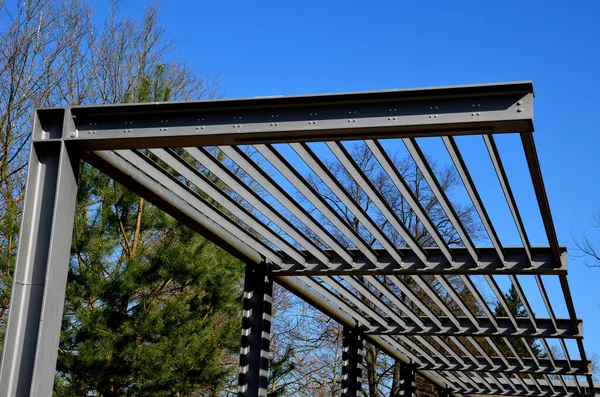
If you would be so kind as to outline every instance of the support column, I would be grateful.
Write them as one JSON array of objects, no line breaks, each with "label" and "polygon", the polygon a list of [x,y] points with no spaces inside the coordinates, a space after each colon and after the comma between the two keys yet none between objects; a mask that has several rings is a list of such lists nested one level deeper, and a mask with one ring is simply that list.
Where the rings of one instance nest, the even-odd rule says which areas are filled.
[{"label": "support column", "polygon": [[342,370],[342,397],[356,397],[360,395],[362,387],[363,355],[363,339],[361,334],[355,330],[344,328],[343,335]]},{"label": "support column", "polygon": [[400,373],[401,377],[400,382],[400,395],[403,397],[412,397],[416,391],[416,365],[410,364],[400,363]]},{"label": "support column", "polygon": [[[77,182],[80,160],[79,153],[70,149],[60,137],[65,132],[62,127],[64,123],[73,129],[69,113],[62,109],[54,109],[43,113],[49,119],[42,123],[37,117],[34,129],[34,139],[39,139],[31,147],[25,196],[9,312],[0,372],[0,395],[4,397],[48,397],[52,395],[70,254],[77,190]],[[56,138],[51,141],[43,139]]]},{"label": "support column", "polygon": [[270,354],[269,352],[271,323],[273,282],[272,277],[265,264],[246,264],[243,304],[241,348],[240,351],[239,386],[238,397],[267,397]]}]

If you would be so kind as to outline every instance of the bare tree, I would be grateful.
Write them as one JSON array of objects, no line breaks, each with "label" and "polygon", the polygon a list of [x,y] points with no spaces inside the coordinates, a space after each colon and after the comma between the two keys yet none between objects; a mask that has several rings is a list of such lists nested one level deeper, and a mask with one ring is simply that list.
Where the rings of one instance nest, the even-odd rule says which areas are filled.
[{"label": "bare tree", "polygon": [[90,7],[82,1],[60,2],[45,0],[33,0],[8,3],[0,2],[0,76],[0,338],[3,338],[10,296],[12,275],[18,240],[18,228],[24,194],[25,177],[33,108],[44,106],[60,105],[63,95],[61,91],[70,78],[68,60],[72,65],[81,61],[81,55],[71,49],[80,47],[90,26]]},{"label": "bare tree", "polygon": [[[425,247],[435,246],[433,239],[404,198],[398,191],[389,177],[379,164],[372,153],[364,143],[348,145],[348,150],[360,168],[421,245]],[[460,238],[416,165],[410,157],[401,157],[396,153],[392,153],[391,159],[449,246],[462,246]],[[372,345],[367,344],[365,349],[366,372],[362,378],[367,381],[363,393],[370,397],[390,396],[394,397],[399,395],[400,368],[398,363],[388,357]],[[379,212],[370,198],[361,188],[349,172],[336,160],[326,156],[322,160],[327,169],[340,181],[346,190],[358,204],[376,223],[397,247],[406,245],[386,217]],[[376,248],[378,242],[359,221],[355,214],[340,201],[314,173],[308,173],[306,177],[309,182],[342,217],[351,226],[370,244]],[[293,339],[294,344],[305,350],[312,348],[319,354],[323,341],[334,345],[327,348],[340,350],[341,346],[340,329],[331,327],[330,323],[318,320],[318,314],[312,314],[307,322],[313,334],[321,335],[317,341],[306,338]],[[466,205],[453,199],[452,204],[461,220],[474,240],[483,237],[483,230],[475,211],[471,204]],[[444,191],[452,198],[452,192],[461,182],[453,166],[443,166],[430,159],[428,159]],[[451,278],[449,280],[476,314],[480,314],[480,310],[460,280]],[[441,314],[440,309],[435,306],[427,295],[417,287],[411,277],[403,277],[403,281],[435,312]],[[440,285],[432,279],[425,279],[453,309],[461,313]],[[321,215],[321,221],[337,239],[351,246],[342,233],[325,217]],[[330,372],[320,372],[316,385],[331,385],[339,380],[331,378]],[[302,322],[295,313],[317,312],[314,308],[307,307],[301,310],[296,308],[280,315],[294,318],[298,322]],[[418,377],[419,390],[423,396],[436,392],[424,379]],[[315,368],[311,367],[297,367],[295,377],[304,385],[305,372]],[[396,286],[388,285],[411,306],[414,306]],[[341,362],[331,363],[328,367],[336,366],[341,368]],[[309,393],[300,395],[320,395],[313,389]],[[363,297],[365,304],[371,304],[367,298]],[[414,312],[419,312],[418,307],[413,307]]]},{"label": "bare tree", "polygon": [[[586,260],[586,265],[590,267],[600,267],[600,248],[596,242],[586,234],[580,239],[575,239],[575,243],[580,257],[584,257]],[[596,232],[600,233],[600,210],[593,218],[591,223],[592,227],[596,230]]]}]

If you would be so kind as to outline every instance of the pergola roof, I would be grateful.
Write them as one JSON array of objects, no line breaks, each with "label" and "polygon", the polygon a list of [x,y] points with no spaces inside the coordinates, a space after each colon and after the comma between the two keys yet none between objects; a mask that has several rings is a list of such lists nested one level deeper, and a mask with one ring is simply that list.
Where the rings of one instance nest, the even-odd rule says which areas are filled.
[{"label": "pergola roof", "polygon": [[[270,267],[276,282],[347,327],[359,329],[365,338],[395,359],[414,364],[421,375],[459,395],[539,395],[572,396],[594,394],[594,386],[583,344],[582,321],[577,319],[568,284],[566,249],[558,244],[533,138],[533,88],[530,82],[324,95],[85,107],[39,110],[34,137],[36,145],[62,138],[52,127],[66,116],[75,125],[67,141],[85,151],[85,160],[244,261]],[[513,219],[504,219],[516,226],[522,245],[504,248],[456,141],[456,135],[481,135]],[[507,133],[519,134],[522,145],[511,150],[523,150],[534,190],[549,246],[532,247],[507,175],[494,136]],[[417,137],[440,137],[492,247],[478,247],[442,186]],[[359,141],[373,157],[434,243],[423,246],[354,158],[348,141]],[[403,145],[461,243],[450,245],[396,165],[386,145]],[[329,167],[327,158],[337,162],[373,205],[364,209]],[[529,291],[521,286],[519,275],[534,278],[549,318],[537,318],[530,306]],[[527,316],[518,318],[511,311],[496,276],[507,275],[522,303]],[[486,300],[486,290],[492,292],[507,316],[498,318]],[[550,277],[558,279],[563,295],[549,297],[545,285]],[[569,318],[556,318],[552,302],[563,299]],[[557,339],[565,358],[554,357],[547,339]],[[331,196],[358,221],[352,225],[331,201]],[[579,358],[571,358],[564,340],[575,339]],[[546,354],[539,358],[527,342],[535,337]],[[313,185],[315,180],[330,193],[329,200]],[[327,153],[316,150],[312,142],[325,142]],[[375,218],[387,220],[385,229]],[[465,301],[475,302],[477,313]],[[516,345],[525,346],[526,355]]]}]

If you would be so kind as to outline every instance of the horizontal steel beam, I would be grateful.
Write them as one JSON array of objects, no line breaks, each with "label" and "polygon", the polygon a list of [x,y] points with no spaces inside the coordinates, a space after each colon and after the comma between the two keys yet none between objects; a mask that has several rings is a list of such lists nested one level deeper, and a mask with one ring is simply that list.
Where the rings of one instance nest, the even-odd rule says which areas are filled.
[{"label": "horizontal steel beam", "polygon": [[[538,396],[573,397],[587,397],[591,396],[589,388],[581,386],[581,390],[578,389],[574,381],[565,381],[566,391],[559,380],[552,380],[549,384],[546,380],[540,379],[533,380],[529,379],[521,379],[535,394],[524,390],[516,380],[511,380],[512,385],[518,391],[494,389],[487,393],[483,393],[479,390],[474,388],[468,389],[458,389],[454,388],[453,391],[473,397],[506,396],[529,396],[533,395]],[[496,379],[503,387],[509,387],[505,379]],[[474,378],[473,380],[477,385],[481,385],[481,390],[487,388],[484,384]],[[488,377],[482,378],[490,383],[494,382]],[[536,383],[539,384],[541,391],[536,388]],[[600,388],[600,383],[596,383],[595,386]]]},{"label": "horizontal steel beam", "polygon": [[349,264],[333,251],[325,250],[330,259],[328,264],[323,264],[309,252],[303,251],[306,257],[306,262],[299,264],[285,254],[281,253],[284,258],[281,268],[275,271],[281,275],[315,275],[319,276],[340,275],[397,274],[431,275],[438,274],[467,274],[471,275],[496,274],[567,274],[567,252],[565,247],[561,248],[562,263],[556,263],[551,249],[546,247],[532,247],[533,262],[530,262],[523,248],[505,248],[506,254],[505,263],[500,260],[494,248],[478,248],[479,254],[479,262],[475,263],[471,256],[464,247],[450,249],[455,257],[454,262],[449,262],[439,248],[424,248],[429,258],[429,263],[424,263],[408,248],[398,248],[404,258],[402,264],[396,261],[383,249],[375,249],[378,260],[378,264],[374,264],[370,261],[358,250],[350,250],[354,257],[354,264]]},{"label": "horizontal steel beam", "polygon": [[542,318],[536,318],[537,328],[534,328],[529,318],[515,318],[518,326],[516,330],[509,318],[494,318],[498,325],[497,330],[491,319],[484,317],[477,317],[479,326],[474,325],[468,317],[457,317],[461,324],[460,329],[447,317],[437,317],[443,326],[439,327],[428,317],[421,317],[422,327],[413,320],[407,317],[400,317],[406,324],[402,326],[391,325],[387,327],[375,325],[370,329],[363,331],[367,334],[412,335],[461,336],[490,336],[513,337],[552,338],[571,338],[578,339],[583,338],[582,321],[578,319],[578,327],[574,328],[571,319],[556,319],[556,330],[552,319]]},{"label": "horizontal steel beam", "polygon": [[537,361],[531,358],[521,358],[522,364],[515,357],[506,357],[506,363],[499,357],[490,357],[491,363],[485,358],[476,356],[477,362],[473,363],[466,357],[463,358],[464,364],[453,358],[447,357],[447,363],[440,362],[432,363],[423,361],[418,367],[419,370],[438,371],[479,372],[493,372],[530,374],[581,375],[585,375],[589,374],[588,369],[590,362],[586,362],[579,360],[560,360],[556,359],[552,360],[545,358],[538,358]]},{"label": "horizontal steel beam", "polygon": [[85,150],[95,150],[242,144],[406,137],[515,132],[533,132],[533,88],[531,82],[514,83],[338,94],[204,101],[181,103],[157,103],[71,107],[78,131],[63,138],[79,143]]}]

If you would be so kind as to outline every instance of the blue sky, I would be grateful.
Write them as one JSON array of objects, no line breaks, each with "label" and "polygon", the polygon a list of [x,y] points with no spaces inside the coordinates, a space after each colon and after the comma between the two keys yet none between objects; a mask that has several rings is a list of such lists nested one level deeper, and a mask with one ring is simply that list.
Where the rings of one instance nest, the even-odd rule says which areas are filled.
[{"label": "blue sky", "polygon": [[[593,233],[590,223],[593,214],[600,209],[600,180],[597,169],[600,137],[597,127],[600,57],[598,49],[600,2],[596,0],[490,2],[476,1],[392,1],[388,2],[318,1],[287,2],[283,1],[163,1],[162,20],[170,34],[180,42],[178,54],[209,75],[220,75],[219,91],[226,97],[300,94],[532,80],[535,88],[535,139],[560,242],[574,252],[573,236],[580,236],[586,231]],[[583,319],[587,354],[600,353],[600,293],[598,289],[600,269],[588,269],[581,259],[571,256],[569,260],[569,278],[578,315]],[[522,153],[515,136],[497,138],[504,159],[533,244],[547,244],[536,208]],[[486,154],[483,143],[464,140],[465,156],[477,170],[475,177],[485,184],[484,163],[479,167],[481,153]],[[510,219],[500,192],[491,185],[482,192],[495,219]],[[504,222],[498,230],[505,245],[519,244],[512,222]],[[147,1],[127,0],[122,11],[133,15],[141,13]],[[100,11],[106,2],[96,1]],[[566,311],[559,309],[557,314],[566,316]],[[558,293],[557,288],[550,286],[551,293]],[[535,311],[540,305],[533,301]]]}]

